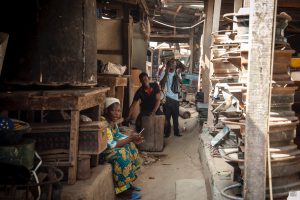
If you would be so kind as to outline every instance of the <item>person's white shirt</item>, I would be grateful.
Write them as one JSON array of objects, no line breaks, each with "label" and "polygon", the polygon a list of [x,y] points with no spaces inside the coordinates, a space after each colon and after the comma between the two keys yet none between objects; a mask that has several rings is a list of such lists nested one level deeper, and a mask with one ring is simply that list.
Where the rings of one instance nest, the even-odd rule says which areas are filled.
[{"label": "person's white shirt", "polygon": [[[165,86],[166,94],[165,92],[166,97],[168,97],[174,100],[178,101],[179,97],[178,98],[178,94],[173,93],[171,89],[171,87],[174,75],[175,75],[175,71],[171,72],[173,73],[169,72],[167,78],[167,80]],[[162,80],[165,74],[165,71],[163,71],[160,76],[160,80]],[[181,79],[180,75],[179,73],[179,76]]]}]

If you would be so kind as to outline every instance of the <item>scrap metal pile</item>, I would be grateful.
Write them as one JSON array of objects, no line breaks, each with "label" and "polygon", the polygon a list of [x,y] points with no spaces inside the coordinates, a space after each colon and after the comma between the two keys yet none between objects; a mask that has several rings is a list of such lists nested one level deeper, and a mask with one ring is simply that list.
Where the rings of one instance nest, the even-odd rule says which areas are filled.
[{"label": "scrap metal pile", "polygon": [[[226,160],[239,166],[238,177],[235,181],[242,182],[243,178],[244,160],[244,139],[246,134],[252,134],[245,132],[245,119],[247,118],[246,109],[247,85],[247,79],[251,79],[248,75],[248,59],[249,47],[248,43],[249,33],[249,9],[245,8],[241,8],[238,13],[225,14],[224,19],[234,24],[238,27],[234,31],[226,30],[213,33],[214,45],[212,45],[214,74],[211,80],[213,87],[211,94],[215,128],[224,129],[219,132],[212,142],[212,146],[218,146],[221,140],[231,133],[235,134],[237,139],[237,148],[236,155],[222,154]],[[277,15],[275,35],[275,49],[274,53],[270,116],[269,120],[270,132],[269,131],[270,141],[271,163],[272,175],[273,193],[275,198],[287,197],[289,191],[300,189],[300,181],[299,177],[300,167],[300,151],[294,143],[294,139],[296,136],[296,127],[299,121],[292,108],[296,88],[288,73],[288,68],[290,64],[292,54],[296,52],[291,49],[284,35],[284,31],[292,17],[284,13]]]}]

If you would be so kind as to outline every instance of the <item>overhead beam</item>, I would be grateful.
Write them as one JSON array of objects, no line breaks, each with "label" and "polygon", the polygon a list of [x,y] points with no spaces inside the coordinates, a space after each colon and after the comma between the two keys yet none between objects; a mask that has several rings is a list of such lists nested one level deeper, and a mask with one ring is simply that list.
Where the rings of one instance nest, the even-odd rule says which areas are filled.
[{"label": "overhead beam", "polygon": [[160,11],[156,11],[156,15],[158,13],[162,14],[166,14],[174,16],[175,15],[185,17],[192,17],[196,16],[194,14],[184,13],[185,12],[175,13],[177,12],[172,10],[166,9],[161,9]]},{"label": "overhead beam", "polygon": [[164,3],[166,5],[204,5],[204,1],[192,0],[188,1],[182,0],[165,0]]},{"label": "overhead beam", "polygon": [[271,97],[272,71],[274,47],[274,35],[277,6],[277,0],[251,0],[250,7],[250,28],[249,33],[250,37],[249,42],[249,48],[247,94],[246,106],[247,110],[246,114],[245,155],[245,167],[244,190],[244,199],[266,199],[266,172],[267,148],[269,125],[269,118]]},{"label": "overhead beam", "polygon": [[190,34],[183,34],[169,35],[152,34],[151,33],[150,38],[188,38],[188,39],[190,38]]},{"label": "overhead beam", "polygon": [[163,42],[189,42],[189,39],[190,35],[188,34],[184,34],[168,35],[163,35],[155,34],[151,34],[150,37],[150,41]]},{"label": "overhead beam", "polygon": [[299,0],[298,2],[292,1],[294,2],[284,0],[283,2],[283,0],[279,0],[278,3],[278,7],[287,8],[300,8],[300,4]]},{"label": "overhead beam", "polygon": [[116,1],[124,3],[136,5],[138,2],[138,0],[116,0]]}]

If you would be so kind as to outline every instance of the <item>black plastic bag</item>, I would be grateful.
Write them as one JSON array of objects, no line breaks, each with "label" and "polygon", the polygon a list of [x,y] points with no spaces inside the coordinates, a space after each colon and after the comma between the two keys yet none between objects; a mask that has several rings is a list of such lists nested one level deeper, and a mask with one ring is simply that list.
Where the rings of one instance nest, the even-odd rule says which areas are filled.
[{"label": "black plastic bag", "polygon": [[173,77],[171,88],[171,91],[175,94],[176,94],[180,93],[180,85],[179,78],[177,74],[176,73]]}]

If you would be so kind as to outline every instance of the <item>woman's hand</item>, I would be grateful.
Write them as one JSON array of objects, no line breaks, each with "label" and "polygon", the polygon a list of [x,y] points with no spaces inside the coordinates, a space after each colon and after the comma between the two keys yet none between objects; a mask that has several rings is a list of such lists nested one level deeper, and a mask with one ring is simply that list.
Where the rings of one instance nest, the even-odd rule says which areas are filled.
[{"label": "woman's hand", "polygon": [[140,143],[144,142],[144,137],[140,134],[135,133],[131,133],[131,135],[129,137],[131,141],[132,142],[136,144],[142,144]]}]

